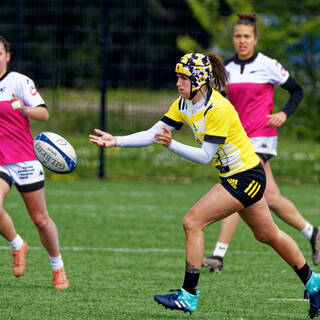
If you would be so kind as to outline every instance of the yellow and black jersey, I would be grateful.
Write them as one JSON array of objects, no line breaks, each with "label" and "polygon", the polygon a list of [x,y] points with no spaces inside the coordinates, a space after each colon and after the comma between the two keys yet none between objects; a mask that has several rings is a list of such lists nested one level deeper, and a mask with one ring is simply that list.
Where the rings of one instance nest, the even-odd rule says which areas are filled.
[{"label": "yellow and black jersey", "polygon": [[258,165],[260,161],[253,148],[243,128],[238,115],[233,105],[216,90],[210,89],[209,93],[210,97],[200,105],[193,105],[191,101],[180,97],[173,103],[168,111],[162,119],[163,122],[179,130],[185,122],[192,130],[195,138],[200,145],[204,141],[221,144],[214,158],[213,164],[219,171],[221,177],[227,177],[250,169]]}]

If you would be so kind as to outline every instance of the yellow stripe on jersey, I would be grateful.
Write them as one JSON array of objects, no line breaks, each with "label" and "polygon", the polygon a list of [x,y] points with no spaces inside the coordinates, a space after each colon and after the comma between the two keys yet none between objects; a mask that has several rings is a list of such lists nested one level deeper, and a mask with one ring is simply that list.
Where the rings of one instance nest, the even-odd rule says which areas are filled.
[{"label": "yellow stripe on jersey", "polygon": [[213,89],[209,101],[199,107],[195,108],[190,100],[179,98],[172,104],[165,116],[175,121],[183,124],[187,123],[192,130],[195,138],[198,143],[202,144],[205,136],[225,138],[225,141],[220,146],[214,158],[213,164],[218,168],[221,177],[228,177],[234,174],[242,172],[252,168],[259,164],[259,159],[254,150],[249,139],[246,134],[239,119],[238,115],[232,104],[217,91]]}]

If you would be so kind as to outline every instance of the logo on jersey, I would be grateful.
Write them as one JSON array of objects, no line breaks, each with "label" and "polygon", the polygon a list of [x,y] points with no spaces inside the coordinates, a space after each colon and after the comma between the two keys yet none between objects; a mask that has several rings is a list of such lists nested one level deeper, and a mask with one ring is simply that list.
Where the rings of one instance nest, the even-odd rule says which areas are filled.
[{"label": "logo on jersey", "polygon": [[3,93],[6,89],[6,87],[2,87],[1,89],[0,87],[0,93]]},{"label": "logo on jersey", "polygon": [[248,187],[243,191],[249,195],[247,196],[250,196],[252,198],[256,195],[259,190],[260,190],[261,186],[259,183],[254,180],[252,180]]},{"label": "logo on jersey", "polygon": [[237,189],[237,184],[238,180],[237,179],[233,179],[229,178],[228,180],[227,178],[227,182],[235,189]]},{"label": "logo on jersey", "polygon": [[30,91],[31,95],[35,96],[38,92],[36,88],[32,85],[31,87],[30,85]]},{"label": "logo on jersey", "polygon": [[281,72],[280,70],[282,76],[285,77],[287,75],[288,71],[277,61],[275,63],[278,68],[280,68]]}]

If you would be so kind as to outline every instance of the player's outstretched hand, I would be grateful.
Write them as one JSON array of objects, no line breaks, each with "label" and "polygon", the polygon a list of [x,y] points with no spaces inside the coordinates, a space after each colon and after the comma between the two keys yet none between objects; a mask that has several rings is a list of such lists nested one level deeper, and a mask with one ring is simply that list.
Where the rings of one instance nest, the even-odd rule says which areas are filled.
[{"label": "player's outstretched hand", "polygon": [[163,145],[163,146],[168,148],[170,146],[172,139],[172,133],[167,126],[164,125],[162,128],[163,129],[163,133],[159,133],[155,134],[155,138],[154,143],[157,144]]},{"label": "player's outstretched hand", "polygon": [[115,147],[117,142],[115,137],[110,134],[99,129],[94,129],[95,133],[99,136],[91,135],[89,135],[89,137],[90,141],[100,146],[109,147]]}]

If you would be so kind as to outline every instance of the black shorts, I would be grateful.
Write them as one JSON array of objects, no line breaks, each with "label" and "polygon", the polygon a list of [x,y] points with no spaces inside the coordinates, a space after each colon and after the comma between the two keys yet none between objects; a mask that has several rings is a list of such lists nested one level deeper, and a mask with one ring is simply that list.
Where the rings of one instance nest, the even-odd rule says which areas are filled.
[{"label": "black shorts", "polygon": [[262,153],[256,153],[260,158],[261,159],[262,159],[264,163],[268,161],[274,157],[275,157],[275,155]]},{"label": "black shorts", "polygon": [[234,175],[230,176],[226,178],[221,177],[222,182],[221,183],[224,188],[234,197],[238,200],[246,207],[247,207],[262,199],[265,188],[266,182],[265,172],[260,162],[256,167]]}]

